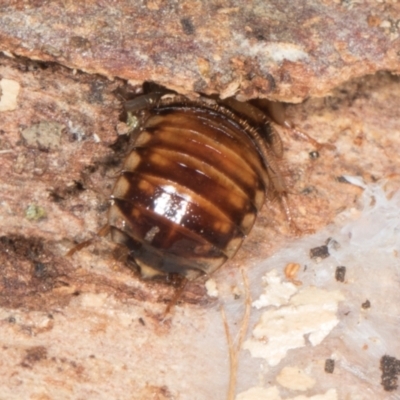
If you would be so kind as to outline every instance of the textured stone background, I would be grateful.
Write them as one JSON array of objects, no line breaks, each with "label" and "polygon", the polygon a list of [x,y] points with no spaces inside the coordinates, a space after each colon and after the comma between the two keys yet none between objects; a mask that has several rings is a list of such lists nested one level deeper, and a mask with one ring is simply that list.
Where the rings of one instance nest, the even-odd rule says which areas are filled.
[{"label": "textured stone background", "polygon": [[226,96],[237,93],[245,98],[266,97],[282,101],[298,102],[309,96],[323,96],[336,86],[352,77],[370,74],[382,69],[396,72],[400,71],[399,4],[394,1],[309,1],[300,3],[287,0],[253,1],[245,3],[232,0],[210,1],[168,1],[152,0],[135,2],[120,0],[112,5],[99,1],[76,2],[72,0],[47,2],[43,0],[27,1],[10,1],[0,9],[0,41],[2,49],[33,59],[56,62],[74,69],[103,75],[112,79],[118,77],[138,83],[150,79],[183,92],[217,93]]},{"label": "textured stone background", "polygon": [[[122,99],[120,93],[137,88],[143,81],[152,80],[194,97],[196,92],[236,95],[241,99],[259,97],[295,102],[311,97],[305,103],[287,107],[288,119],[320,141],[335,144],[336,150],[321,150],[318,159],[310,156],[313,146],[281,129],[286,154],[281,165],[291,191],[290,199],[297,224],[304,228],[321,229],[342,212],[357,206],[362,189],[343,180],[342,175],[359,175],[368,183],[390,178],[395,187],[398,175],[400,81],[395,75],[379,71],[400,72],[399,5],[395,2],[309,2],[305,5],[280,1],[246,3],[230,1],[197,2],[119,1],[111,6],[105,2],[43,1],[12,1],[0,6],[0,165],[0,261],[2,268],[0,283],[0,327],[3,350],[1,390],[7,398],[58,399],[82,398],[187,399],[225,398],[229,369],[228,354],[218,306],[219,300],[242,301],[240,275],[235,274],[239,265],[249,269],[295,240],[286,223],[278,201],[270,203],[262,210],[255,228],[235,258],[216,274],[222,299],[208,298],[202,281],[190,284],[173,318],[160,323],[162,312],[174,290],[162,283],[142,281],[113,255],[114,246],[106,239],[97,239],[92,246],[69,259],[64,254],[75,243],[93,236],[105,222],[108,199],[123,150],[115,144],[125,125],[120,121]],[[353,384],[361,392],[386,398],[378,377],[370,385],[361,380]],[[306,394],[320,394],[318,386]],[[238,318],[236,310],[230,315],[235,322]]]}]

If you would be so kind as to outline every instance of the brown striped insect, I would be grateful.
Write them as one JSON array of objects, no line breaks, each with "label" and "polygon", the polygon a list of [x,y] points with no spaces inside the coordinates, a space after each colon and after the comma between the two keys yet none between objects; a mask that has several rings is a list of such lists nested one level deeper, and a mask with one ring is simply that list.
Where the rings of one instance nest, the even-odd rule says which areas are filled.
[{"label": "brown striped insect", "polygon": [[[286,124],[280,105],[268,103],[269,111],[232,99],[221,100],[202,97],[194,101],[177,94],[158,90],[143,94],[125,103],[132,131],[130,148],[112,193],[107,226],[102,230],[102,234],[110,233],[113,241],[126,247],[130,256],[139,268],[142,276],[147,278],[178,275],[187,280],[192,280],[204,274],[211,274],[235,254],[250,231],[268,195],[272,193],[279,194],[290,222],[290,210],[286,202],[286,188],[278,166],[278,161],[282,156],[282,143],[272,123]],[[87,245],[89,241],[72,248],[69,255]]]},{"label": "brown striped insect", "polygon": [[282,154],[282,146],[278,135],[271,125],[270,117],[254,106],[231,99],[221,102],[203,98],[193,102],[177,94],[149,93],[126,103],[126,110],[136,117],[137,126],[133,134],[132,145],[113,190],[109,218],[109,223],[112,240],[127,247],[131,255],[144,277],[169,274],[179,274],[190,280],[204,274],[211,274],[236,253],[242,242],[250,231],[269,191],[285,195],[286,191],[276,161]]}]

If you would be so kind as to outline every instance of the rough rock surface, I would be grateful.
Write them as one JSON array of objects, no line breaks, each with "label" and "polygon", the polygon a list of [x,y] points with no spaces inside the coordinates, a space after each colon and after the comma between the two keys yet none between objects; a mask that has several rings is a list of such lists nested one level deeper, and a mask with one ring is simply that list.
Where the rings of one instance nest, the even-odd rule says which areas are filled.
[{"label": "rough rock surface", "polygon": [[[225,398],[229,373],[228,352],[217,301],[206,295],[203,281],[189,285],[173,318],[162,321],[162,313],[174,290],[161,282],[142,282],[114,252],[115,247],[108,239],[96,238],[93,245],[68,259],[65,254],[75,243],[93,237],[106,221],[108,200],[123,151],[118,134],[124,131],[121,93],[149,79],[191,95],[197,91],[244,98],[261,97],[296,102],[308,97],[323,96],[286,109],[290,120],[313,137],[336,146],[336,150],[320,150],[281,129],[285,150],[282,166],[289,188],[294,217],[299,227],[320,230],[345,210],[358,208],[362,188],[349,184],[343,176],[360,176],[368,183],[389,179],[394,191],[398,185],[398,167],[400,81],[388,72],[354,79],[334,89],[341,82],[381,70],[400,72],[398,25],[400,10],[396,2],[316,1],[300,7],[296,2],[236,2],[232,1],[202,2],[120,1],[111,7],[97,1],[37,1],[13,1],[0,8],[0,74],[0,261],[2,272],[0,283],[0,329],[3,352],[0,386],[6,398],[59,399],[81,398],[188,399]],[[264,207],[253,230],[235,258],[215,274],[222,300],[233,303],[231,316],[235,322],[242,291],[238,267],[250,268],[293,241],[278,200]],[[369,384],[352,379],[344,367],[342,372],[356,393],[372,393],[382,399],[379,376]],[[320,388],[338,387],[342,399],[348,394],[333,376],[307,394],[318,394]],[[328,347],[321,344],[324,359],[330,356]],[[269,371],[268,383],[280,371]],[[307,348],[301,359],[307,363]]]},{"label": "rough rock surface", "polygon": [[239,94],[244,98],[265,97],[281,101],[298,102],[309,96],[323,96],[336,86],[352,77],[373,73],[379,70],[400,71],[400,42],[399,35],[400,5],[394,1],[308,1],[300,4],[289,0],[258,0],[245,3],[236,0],[167,2],[158,0],[136,1],[121,0],[111,5],[101,1],[12,1],[0,8],[0,49],[37,60],[54,61],[72,68],[109,77],[119,77],[137,83],[147,80],[152,80],[182,92],[217,93],[224,96]]}]

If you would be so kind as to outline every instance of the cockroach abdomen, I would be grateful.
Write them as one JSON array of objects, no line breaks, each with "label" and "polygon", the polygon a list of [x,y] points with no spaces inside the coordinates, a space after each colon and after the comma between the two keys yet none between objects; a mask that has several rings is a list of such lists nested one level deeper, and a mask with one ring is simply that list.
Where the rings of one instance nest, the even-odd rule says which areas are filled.
[{"label": "cockroach abdomen", "polygon": [[[260,133],[267,122],[261,111],[250,105],[243,107],[236,101],[225,104],[212,104],[202,101],[190,101],[180,96],[170,96],[165,100],[159,94],[150,98],[137,100],[133,104],[133,112],[138,112],[138,105],[153,103],[146,111],[147,115],[133,141],[132,146],[123,164],[122,171],[114,186],[109,216],[112,238],[116,242],[125,246],[145,277],[151,277],[155,275],[174,273],[193,279],[203,274],[211,274],[236,253],[244,238],[249,233],[264,202],[271,175],[268,160],[268,143],[262,141]],[[250,120],[237,115],[243,112]]]}]

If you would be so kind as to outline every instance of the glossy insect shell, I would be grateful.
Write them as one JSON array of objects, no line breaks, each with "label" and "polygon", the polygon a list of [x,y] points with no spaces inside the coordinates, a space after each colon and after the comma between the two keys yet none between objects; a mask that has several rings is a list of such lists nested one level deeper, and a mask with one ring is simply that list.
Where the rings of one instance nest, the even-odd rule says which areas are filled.
[{"label": "glossy insect shell", "polygon": [[223,105],[210,105],[201,101],[191,102],[181,98],[158,102],[153,108],[139,112],[143,121],[133,141],[133,147],[124,161],[122,171],[113,189],[112,202],[109,212],[109,224],[113,241],[127,247],[144,277],[174,273],[193,279],[203,274],[211,274],[236,253],[244,238],[249,233],[264,202],[268,184],[268,167],[259,147],[254,139],[258,134],[255,128],[250,125],[233,110]]}]

